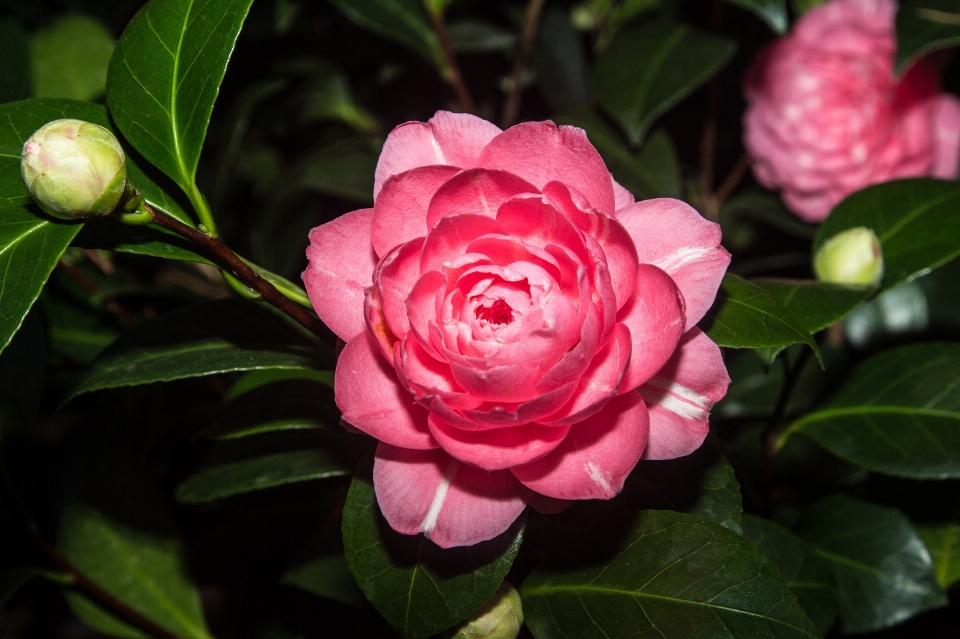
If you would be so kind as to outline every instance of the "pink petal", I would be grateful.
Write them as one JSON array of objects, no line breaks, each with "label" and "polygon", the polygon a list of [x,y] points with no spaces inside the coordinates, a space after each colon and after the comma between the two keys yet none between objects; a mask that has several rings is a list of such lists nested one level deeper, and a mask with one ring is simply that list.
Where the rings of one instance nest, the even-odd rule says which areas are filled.
[{"label": "pink petal", "polygon": [[430,449],[438,446],[429,432],[427,425],[427,411],[414,403],[408,391],[400,384],[395,371],[381,355],[373,337],[365,332],[349,342],[339,356],[334,379],[335,400],[346,422],[379,440],[407,448]]},{"label": "pink petal", "polygon": [[573,426],[569,434],[558,447],[544,457],[531,463],[510,470],[526,486],[538,493],[559,499],[609,499],[619,493],[627,476],[639,460],[646,444],[650,420],[644,402],[638,393],[628,393],[611,399],[599,413]]},{"label": "pink petal", "polygon": [[381,442],[377,449],[373,473],[374,486],[381,511],[392,528],[403,534],[417,534],[421,532],[442,548],[473,545],[504,533],[523,511],[529,492],[507,471],[488,472],[457,461],[441,450],[423,451],[398,448]]},{"label": "pink petal", "polygon": [[366,289],[364,311],[369,333],[376,343],[381,353],[389,363],[394,364],[394,345],[397,341],[397,337],[393,333],[384,314],[378,288],[375,286],[371,286]]},{"label": "pink petal", "polygon": [[490,430],[463,430],[450,425],[431,414],[428,423],[432,434],[443,449],[455,458],[485,470],[500,470],[527,463],[541,457],[557,447],[568,433],[570,426],[554,427],[531,423]]},{"label": "pink petal", "polygon": [[611,214],[615,211],[616,203],[611,176],[599,154],[587,138],[586,133],[581,129],[569,126],[558,127],[551,122],[526,122],[512,127],[495,138],[484,148],[477,163],[479,167],[505,170],[524,179],[538,188],[542,188],[550,181],[559,181],[575,189],[585,196],[594,208]]},{"label": "pink petal", "polygon": [[958,162],[960,162],[960,100],[955,96],[945,93],[935,98],[934,140],[935,146],[934,161],[931,171],[931,175],[945,179],[955,179],[958,174]]},{"label": "pink petal", "polygon": [[524,180],[507,172],[478,169],[465,171],[449,180],[438,189],[430,202],[427,217],[427,227],[432,228],[441,218],[454,215],[473,214],[494,218],[500,206],[509,198],[520,193],[536,193],[537,189]]},{"label": "pink petal", "polygon": [[636,293],[618,315],[618,321],[631,330],[632,356],[620,386],[621,393],[633,390],[650,378],[664,365],[674,352],[684,330],[684,301],[674,281],[659,268],[643,263],[638,268]]},{"label": "pink petal", "polygon": [[395,175],[385,182],[382,190],[376,200],[372,225],[372,242],[378,256],[383,257],[395,247],[414,239],[426,236],[428,229],[426,221],[430,201],[436,191],[448,180],[459,172],[459,168],[446,166],[425,166]]},{"label": "pink petal", "polygon": [[397,127],[389,134],[383,148],[375,171],[374,198],[376,199],[383,185],[390,177],[417,167],[433,165],[448,165],[465,168],[474,168],[482,149],[502,131],[493,124],[473,115],[439,111],[427,122],[408,122]]},{"label": "pink petal", "polygon": [[313,306],[320,318],[337,336],[347,342],[365,330],[364,313],[364,289],[372,283],[372,277],[377,261],[371,242],[371,227],[374,209],[362,209],[345,214],[310,231],[309,238],[311,243],[307,250],[309,265],[301,276]]},{"label": "pink petal", "polygon": [[709,431],[709,409],[725,395],[730,381],[718,346],[698,328],[692,328],[683,338],[675,354],[657,375],[640,387],[639,392],[647,404],[650,417],[649,441],[643,457],[648,459],[672,459],[690,454],[700,446]]},{"label": "pink petal", "polygon": [[614,330],[612,337],[604,348],[599,351],[580,380],[577,390],[571,401],[558,412],[543,419],[543,423],[578,423],[602,409],[607,401],[618,394],[618,390],[628,365],[631,354],[631,340],[629,328],[619,323]]},{"label": "pink petal", "polygon": [[633,238],[640,263],[654,264],[671,276],[681,291],[685,304],[686,330],[698,323],[713,303],[719,286],[730,260],[730,254],[720,245],[721,233],[719,225],[705,219],[689,205],[678,200],[663,198],[638,202],[617,212],[617,217]]},{"label": "pink petal", "polygon": [[423,243],[423,239],[415,239],[397,247],[383,259],[377,268],[375,279],[384,316],[393,334],[398,339],[403,339],[410,330],[410,325],[407,315],[406,301],[420,276],[420,254]]},{"label": "pink petal", "polygon": [[615,198],[615,207],[614,211],[618,211],[627,206],[636,202],[635,198],[631,192],[615,181],[611,174],[611,178],[613,181],[613,186]]},{"label": "pink petal", "polygon": [[438,271],[429,271],[420,277],[407,298],[406,303],[407,315],[411,329],[422,347],[435,359],[439,360],[443,359],[431,341],[431,330],[436,328],[438,313],[438,305],[442,303],[442,298],[445,291],[445,277]]},{"label": "pink petal", "polygon": [[440,220],[430,232],[423,249],[421,259],[421,266],[422,272],[443,270],[444,265],[455,262],[457,258],[468,252],[466,248],[473,241],[485,235],[496,235],[505,233],[504,227],[495,220],[477,215],[465,215],[453,217],[447,217]]}]

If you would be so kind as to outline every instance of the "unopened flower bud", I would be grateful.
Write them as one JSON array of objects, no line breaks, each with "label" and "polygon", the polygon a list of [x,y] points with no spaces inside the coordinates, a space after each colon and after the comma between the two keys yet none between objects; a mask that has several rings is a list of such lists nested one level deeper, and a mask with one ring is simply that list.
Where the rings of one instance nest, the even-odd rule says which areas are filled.
[{"label": "unopened flower bud", "polygon": [[482,606],[476,613],[455,628],[455,634],[451,635],[452,639],[515,639],[518,635],[523,622],[523,615],[521,602],[519,594],[509,583],[504,582],[487,603]]},{"label": "unopened flower bud", "polygon": [[112,212],[120,203],[126,188],[125,156],[120,143],[110,131],[98,125],[74,119],[62,119],[48,123],[36,131],[25,143],[21,159],[21,174],[28,191],[42,210],[51,216],[63,219],[72,219],[106,215]]},{"label": "unopened flower bud", "polygon": [[877,286],[882,279],[884,268],[881,244],[877,236],[871,229],[864,227],[855,227],[842,232],[829,239],[823,244],[814,257],[814,270],[819,281],[834,283]]}]

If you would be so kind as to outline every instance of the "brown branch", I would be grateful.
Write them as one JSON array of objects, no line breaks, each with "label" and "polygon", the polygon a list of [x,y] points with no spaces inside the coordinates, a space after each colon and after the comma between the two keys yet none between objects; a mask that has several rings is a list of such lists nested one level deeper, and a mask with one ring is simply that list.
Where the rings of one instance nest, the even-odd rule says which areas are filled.
[{"label": "brown branch", "polygon": [[183,639],[178,635],[173,633],[138,612],[91,580],[81,572],[56,549],[47,542],[33,526],[27,525],[26,528],[35,545],[55,564],[57,568],[70,577],[74,584],[92,599],[104,606],[116,615],[145,633],[160,639]]},{"label": "brown branch", "polygon": [[715,205],[718,210],[732,193],[742,180],[749,166],[748,156],[744,153],[738,160],[727,176],[715,192],[713,196],[715,200]]},{"label": "brown branch", "polygon": [[280,291],[260,275],[221,241],[187,225],[164,213],[145,205],[146,210],[150,212],[154,223],[196,244],[219,266],[232,274],[266,301],[282,311],[319,337],[332,344],[336,338],[332,333],[319,319],[304,308],[283,295]]},{"label": "brown branch", "polygon": [[472,113],[476,112],[475,104],[466,85],[456,59],[448,34],[442,12],[435,12],[428,9],[444,60],[444,71],[447,79],[456,93],[461,107],[465,112]]},{"label": "brown branch", "polygon": [[527,9],[521,34],[520,44],[511,76],[510,90],[505,101],[501,117],[501,127],[505,129],[512,125],[516,122],[519,112],[521,99],[523,78],[525,74],[526,66],[538,29],[542,11],[547,0],[530,0]]}]

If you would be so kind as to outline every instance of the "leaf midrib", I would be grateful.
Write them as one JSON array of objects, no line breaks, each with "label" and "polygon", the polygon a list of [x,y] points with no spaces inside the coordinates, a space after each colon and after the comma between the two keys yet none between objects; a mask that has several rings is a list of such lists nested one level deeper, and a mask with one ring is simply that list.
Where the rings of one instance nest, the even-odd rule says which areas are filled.
[{"label": "leaf midrib", "polygon": [[777,623],[793,629],[811,637],[817,636],[804,629],[779,619],[761,614],[704,601],[696,601],[671,597],[667,596],[609,587],[593,586],[540,586],[532,588],[521,589],[521,598],[527,598],[533,596],[540,596],[554,592],[570,592],[574,593],[589,592],[628,597],[636,599],[644,598],[656,600],[668,601],[675,604],[702,607],[745,615]]}]

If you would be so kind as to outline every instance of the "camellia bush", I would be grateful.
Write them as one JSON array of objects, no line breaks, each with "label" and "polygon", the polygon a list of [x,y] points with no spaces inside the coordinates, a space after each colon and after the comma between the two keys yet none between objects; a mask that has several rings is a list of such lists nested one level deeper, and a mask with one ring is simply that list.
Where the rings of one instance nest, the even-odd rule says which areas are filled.
[{"label": "camellia bush", "polygon": [[552,0],[8,0],[0,27],[0,632],[4,637],[253,638],[811,639],[847,635],[939,639],[960,637],[960,59],[960,0]]}]

